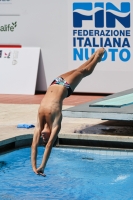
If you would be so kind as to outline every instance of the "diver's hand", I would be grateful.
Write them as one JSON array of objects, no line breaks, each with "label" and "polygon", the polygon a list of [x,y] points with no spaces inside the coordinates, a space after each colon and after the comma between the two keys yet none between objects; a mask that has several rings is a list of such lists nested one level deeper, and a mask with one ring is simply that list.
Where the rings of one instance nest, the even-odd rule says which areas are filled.
[{"label": "diver's hand", "polygon": [[41,167],[37,168],[37,174],[45,177],[46,175],[44,173],[44,168],[40,166]]},{"label": "diver's hand", "polygon": [[33,168],[34,173],[38,174],[38,172],[36,168]]},{"label": "diver's hand", "polygon": [[34,173],[38,175],[46,176],[44,173],[44,169],[41,167],[37,168],[39,169],[33,168]]}]

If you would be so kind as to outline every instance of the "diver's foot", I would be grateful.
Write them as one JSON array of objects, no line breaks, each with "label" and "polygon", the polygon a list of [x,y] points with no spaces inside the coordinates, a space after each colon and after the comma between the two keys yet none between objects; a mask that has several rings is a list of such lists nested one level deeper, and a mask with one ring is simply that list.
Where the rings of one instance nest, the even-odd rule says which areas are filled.
[{"label": "diver's foot", "polygon": [[100,48],[95,52],[95,56],[99,57],[98,58],[98,62],[100,62],[102,58],[102,57],[106,51],[104,48]]}]

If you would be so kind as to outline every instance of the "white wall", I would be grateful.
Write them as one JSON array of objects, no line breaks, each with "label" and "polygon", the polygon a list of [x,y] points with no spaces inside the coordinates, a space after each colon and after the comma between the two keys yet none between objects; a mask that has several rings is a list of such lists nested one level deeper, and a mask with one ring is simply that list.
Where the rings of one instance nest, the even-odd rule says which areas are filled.
[{"label": "white wall", "polygon": [[[20,44],[25,47],[40,47],[42,54],[41,64],[44,65],[44,71],[42,67],[39,70],[39,79],[37,83],[37,90],[42,91],[46,90],[47,86],[51,83],[54,78],[60,74],[65,73],[63,72],[68,71],[67,46],[67,1],[57,0],[38,0],[40,1],[34,0],[12,0],[11,4],[0,4],[0,15],[11,15],[18,14],[21,16],[0,16],[0,26],[3,26],[5,24],[10,24],[13,22],[17,21],[17,26],[14,30],[14,32],[10,32],[0,31],[0,44]],[[44,80],[46,77],[46,81]]]}]

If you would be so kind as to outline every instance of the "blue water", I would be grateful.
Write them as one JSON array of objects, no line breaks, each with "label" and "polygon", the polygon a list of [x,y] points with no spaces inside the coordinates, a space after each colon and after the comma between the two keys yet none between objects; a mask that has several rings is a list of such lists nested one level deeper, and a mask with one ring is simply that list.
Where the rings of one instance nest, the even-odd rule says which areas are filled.
[{"label": "blue water", "polygon": [[[30,157],[30,148],[26,148],[24,149],[20,149],[0,156],[0,200],[35,200],[42,199],[51,200],[55,199],[60,200],[124,200],[133,200],[133,154],[128,154],[124,156],[120,155],[107,155],[107,153],[98,153],[94,151],[84,150],[71,149],[59,148],[53,148],[50,158],[48,161],[45,171],[46,177],[39,176],[33,173],[31,168]],[[38,165],[40,164],[44,148],[39,146]]]}]

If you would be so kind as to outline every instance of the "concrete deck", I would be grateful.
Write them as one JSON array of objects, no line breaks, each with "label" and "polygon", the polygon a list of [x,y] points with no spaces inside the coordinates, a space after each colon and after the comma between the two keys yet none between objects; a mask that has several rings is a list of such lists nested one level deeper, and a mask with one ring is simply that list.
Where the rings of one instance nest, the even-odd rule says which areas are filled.
[{"label": "concrete deck", "polygon": [[[100,141],[105,143],[111,142],[115,142],[119,143],[130,144],[130,149],[133,149],[133,125],[131,122],[113,121],[94,119],[77,118],[77,119],[72,118],[64,117],[62,122],[62,126],[61,130],[59,134],[59,140],[66,140],[71,141],[75,140],[82,141]],[[36,118],[39,104],[5,104],[1,103],[0,106],[0,150],[2,153],[2,147],[8,144],[15,143],[15,147],[23,146],[25,144],[30,144],[33,136],[34,128],[29,129],[17,128],[18,123],[36,124]],[[67,109],[71,107],[70,105],[64,105],[62,109]],[[28,143],[25,141],[29,141]],[[92,144],[89,145],[92,146]]]}]

